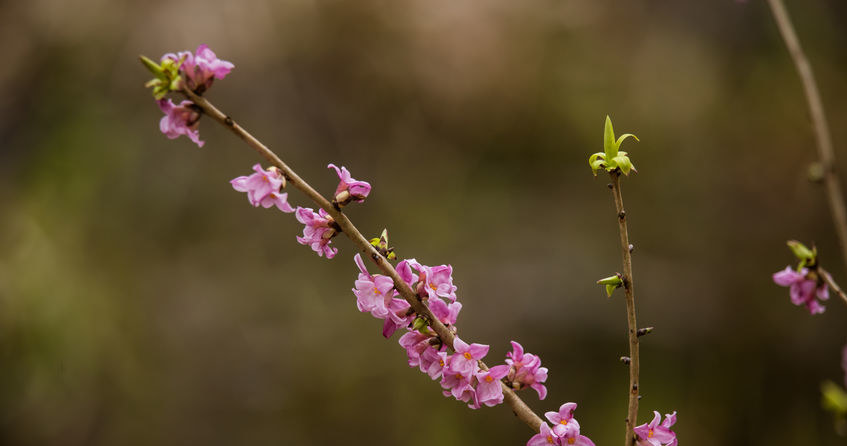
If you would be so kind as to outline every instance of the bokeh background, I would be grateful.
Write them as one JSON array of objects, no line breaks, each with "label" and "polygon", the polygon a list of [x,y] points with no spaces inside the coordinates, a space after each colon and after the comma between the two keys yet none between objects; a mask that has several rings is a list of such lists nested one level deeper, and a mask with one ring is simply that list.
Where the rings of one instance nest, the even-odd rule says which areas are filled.
[{"label": "bokeh background", "polygon": [[[237,68],[206,96],[266,142],[318,189],[330,194],[338,181],[328,162],[344,165],[376,187],[366,203],[349,207],[349,216],[367,236],[387,227],[399,254],[430,264],[451,263],[464,307],[459,323],[461,337],[491,345],[488,364],[500,362],[513,338],[541,357],[550,372],[547,401],[525,392],[525,400],[539,413],[576,400],[582,431],[603,446],[621,441],[628,374],[617,358],[627,352],[622,295],[608,299],[594,281],[620,269],[617,227],[606,179],[593,179],[585,159],[601,149],[603,117],[610,113],[618,132],[635,132],[642,140],[625,144],[640,172],[623,181],[633,243],[640,323],[657,327],[642,343],[642,423],[652,410],[680,412],[676,430],[684,445],[845,444],[820,406],[820,381],[843,381],[839,352],[847,339],[847,308],[835,299],[819,317],[793,306],[769,276],[792,261],[785,239],[815,243],[836,279],[847,283],[821,186],[807,181],[807,166],[815,160],[813,137],[799,80],[764,1],[572,1],[530,0],[192,1],[36,0],[3,2],[0,12],[0,443],[12,445],[304,445],[331,444],[408,445],[524,444],[532,433],[503,406],[472,411],[441,395],[439,385],[407,365],[398,341],[382,339],[380,322],[357,312],[351,290],[356,273],[351,242],[337,238],[340,255],[328,262],[294,240],[302,228],[290,214],[254,208],[227,183],[260,160],[248,147],[208,118],[201,121],[202,150],[184,138],[169,140],[157,130],[161,114],[143,83],[150,77],[135,58],[208,45]],[[847,165],[847,51],[847,3],[817,0],[787,5],[820,83],[842,172]],[[309,206],[302,193],[291,192],[291,202]]]}]

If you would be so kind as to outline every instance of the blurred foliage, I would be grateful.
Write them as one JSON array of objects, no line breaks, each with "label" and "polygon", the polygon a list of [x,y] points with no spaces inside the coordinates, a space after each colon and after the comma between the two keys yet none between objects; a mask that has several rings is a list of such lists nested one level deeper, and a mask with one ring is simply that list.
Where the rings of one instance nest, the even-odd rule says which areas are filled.
[{"label": "blurred foliage", "polygon": [[[184,139],[170,141],[158,132],[160,112],[142,84],[150,77],[136,59],[207,44],[237,68],[206,96],[271,146],[304,177],[325,193],[333,192],[337,175],[323,167],[334,161],[375,186],[366,204],[349,207],[350,218],[369,236],[388,227],[398,256],[431,264],[452,263],[464,310],[458,320],[462,336],[491,346],[488,364],[499,362],[515,338],[550,367],[548,400],[526,399],[539,413],[576,400],[582,430],[600,446],[620,440],[626,402],[627,370],[617,362],[626,348],[624,301],[606,298],[593,281],[619,268],[614,208],[602,175],[596,181],[584,164],[587,156],[602,149],[603,116],[642,138],[629,151],[640,172],[623,179],[642,324],[657,327],[642,343],[642,413],[679,411],[678,434],[685,444],[843,444],[820,404],[819,382],[837,377],[847,309],[831,301],[825,314],[814,318],[795,306],[769,276],[793,261],[783,244],[788,237],[815,243],[821,263],[841,282],[847,282],[820,185],[808,182],[807,168],[814,160],[813,137],[798,79],[764,2],[631,1],[406,1],[270,0],[169,2],[36,0],[0,3],[0,40],[5,44],[0,85],[0,443],[17,445],[282,444],[523,444],[533,434],[503,407],[473,411],[441,396],[439,386],[407,365],[396,339],[383,340],[379,322],[355,310],[353,246],[339,239],[340,256],[328,262],[294,241],[300,227],[289,214],[252,208],[227,182],[249,171],[256,155],[211,120],[201,120],[202,150]],[[819,0],[788,5],[823,92],[841,171],[847,166],[846,85],[847,3]],[[291,202],[307,204],[295,191]]]}]

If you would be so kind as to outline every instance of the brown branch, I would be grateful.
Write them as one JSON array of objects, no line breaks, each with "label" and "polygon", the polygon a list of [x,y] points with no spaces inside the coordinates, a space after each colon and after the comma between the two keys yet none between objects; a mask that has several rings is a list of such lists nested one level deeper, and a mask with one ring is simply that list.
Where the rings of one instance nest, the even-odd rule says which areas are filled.
[{"label": "brown branch", "polygon": [[622,260],[623,264],[623,274],[622,279],[625,292],[627,316],[630,360],[629,365],[628,409],[626,421],[626,433],[625,446],[631,446],[635,444],[634,426],[637,422],[639,387],[639,368],[640,360],[636,316],[634,288],[630,245],[626,220],[626,212],[623,204],[620,183],[620,173],[617,169],[610,173],[612,181],[611,185],[616,209],[620,235]]},{"label": "brown branch", "polygon": [[778,28],[797,70],[803,87],[812,121],[819,159],[821,164],[827,196],[842,254],[843,260],[847,268],[847,210],[841,188],[840,179],[836,170],[834,154],[831,138],[822,102],[812,69],[804,53],[782,0],[767,0],[773,14]]},{"label": "brown branch", "polygon": [[830,273],[818,265],[817,270],[819,274],[827,285],[847,304],[847,295],[839,286],[833,279]]},{"label": "brown branch", "polygon": [[[221,112],[204,98],[187,89],[180,91],[207,115],[227,128],[243,140],[271,164],[279,169],[287,179],[289,184],[300,190],[317,205],[331,215],[346,236],[388,276],[392,278],[396,289],[418,315],[425,317],[430,321],[429,325],[449,348],[453,348],[454,334],[432,314],[428,307],[419,300],[414,292],[401,278],[395,269],[358,230],[343,212],[339,211],[325,198],[300,177],[272,151],[233,120]],[[531,410],[515,392],[501,381],[505,403],[509,405],[516,416],[537,433],[543,421]],[[488,370],[487,366],[481,360],[479,364],[481,369]]]}]

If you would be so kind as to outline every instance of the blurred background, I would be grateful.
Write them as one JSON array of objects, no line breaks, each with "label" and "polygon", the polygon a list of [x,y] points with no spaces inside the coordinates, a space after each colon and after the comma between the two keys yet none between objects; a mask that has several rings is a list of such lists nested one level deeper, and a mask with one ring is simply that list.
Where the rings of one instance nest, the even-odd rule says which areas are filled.
[{"label": "blurred background", "polygon": [[[340,255],[328,261],[295,242],[303,227],[289,214],[254,208],[227,183],[260,160],[254,152],[208,118],[201,121],[202,150],[185,138],[170,141],[157,130],[161,113],[143,84],[151,77],[136,59],[207,45],[237,67],[205,96],[264,141],[315,187],[330,194],[338,182],[328,163],[343,165],[375,187],[366,204],[349,206],[348,214],[367,237],[388,228],[399,255],[433,265],[451,263],[463,310],[458,320],[462,338],[491,345],[487,363],[500,363],[514,338],[551,370],[545,402],[527,390],[522,396],[539,414],[575,400],[582,431],[600,445],[620,442],[626,408],[627,371],[617,358],[627,353],[624,301],[620,292],[608,300],[594,281],[621,269],[616,221],[606,178],[592,179],[586,157],[602,149],[603,117],[611,115],[618,133],[635,132],[642,140],[624,143],[639,171],[622,182],[634,251],[639,323],[657,329],[642,341],[641,423],[651,420],[651,410],[680,412],[675,429],[684,445],[845,444],[819,403],[822,380],[844,381],[839,356],[847,338],[847,308],[836,298],[819,317],[790,304],[787,291],[773,284],[770,275],[793,261],[785,239],[818,244],[823,264],[847,285],[822,187],[807,180],[807,168],[815,159],[814,140],[799,79],[764,1],[401,1],[264,0],[163,2],[34,0],[0,5],[0,343],[0,443],[12,445],[302,445],[335,444],[406,445],[524,444],[533,433],[503,406],[473,411],[442,395],[439,385],[408,365],[396,338],[382,339],[380,322],[355,310],[353,245],[342,236],[335,240]],[[847,2],[818,0],[787,5],[822,90],[842,173],[847,166],[847,51]],[[312,206],[292,190],[291,203]]]}]

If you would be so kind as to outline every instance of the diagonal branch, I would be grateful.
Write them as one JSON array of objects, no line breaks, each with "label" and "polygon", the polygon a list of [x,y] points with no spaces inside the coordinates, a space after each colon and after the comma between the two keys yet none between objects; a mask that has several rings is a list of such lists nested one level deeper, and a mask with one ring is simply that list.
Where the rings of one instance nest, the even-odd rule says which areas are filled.
[{"label": "diagonal branch", "polygon": [[812,69],[804,53],[782,0],[767,0],[779,30],[797,70],[803,87],[810,113],[827,196],[844,262],[847,267],[847,210],[843,196],[839,177],[835,167],[835,158],[830,134],[820,95]]},{"label": "diagonal branch", "polygon": [[[300,177],[272,151],[228,116],[220,111],[204,98],[197,95],[188,89],[180,91],[207,115],[227,128],[243,140],[271,164],[279,169],[290,184],[301,191],[318,206],[330,214],[346,236],[377,265],[377,267],[393,280],[395,287],[403,298],[408,302],[417,314],[428,319],[429,325],[446,345],[452,349],[455,336],[428,308],[402,279],[394,268],[358,230],[342,211],[337,209],[325,198]],[[505,403],[509,405],[516,416],[537,433],[542,421],[515,392],[501,381]],[[481,360],[479,364],[481,369],[488,370],[487,366]]]},{"label": "diagonal branch", "polygon": [[833,279],[830,273],[819,266],[817,268],[818,272],[828,286],[847,304],[847,295],[839,286]]}]

